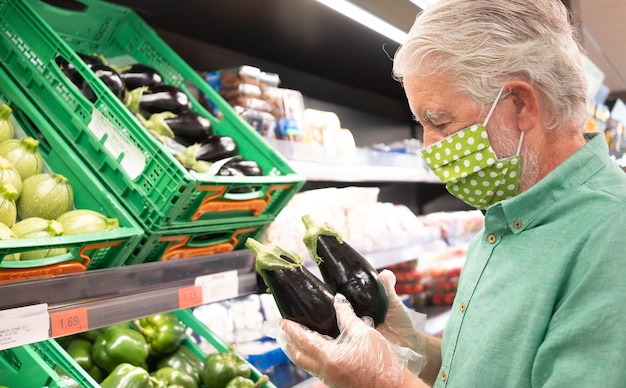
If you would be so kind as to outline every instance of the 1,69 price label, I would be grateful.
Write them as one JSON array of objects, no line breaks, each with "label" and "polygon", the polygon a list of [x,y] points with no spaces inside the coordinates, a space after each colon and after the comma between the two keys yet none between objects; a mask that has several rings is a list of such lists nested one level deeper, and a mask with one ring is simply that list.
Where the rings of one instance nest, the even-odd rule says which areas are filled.
[{"label": "1,69 price label", "polygon": [[77,308],[59,312],[50,313],[50,317],[51,337],[57,337],[64,336],[81,332],[87,331],[89,327],[88,322],[87,308]]}]

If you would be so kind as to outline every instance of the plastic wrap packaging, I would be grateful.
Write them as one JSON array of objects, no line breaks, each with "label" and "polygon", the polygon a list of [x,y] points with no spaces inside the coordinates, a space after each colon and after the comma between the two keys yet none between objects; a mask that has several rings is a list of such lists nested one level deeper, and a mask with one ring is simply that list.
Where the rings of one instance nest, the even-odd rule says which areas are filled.
[{"label": "plastic wrap packaging", "polygon": [[[306,141],[311,143],[324,144],[325,140],[325,133],[330,132],[335,132],[341,130],[341,124],[339,118],[335,113],[331,112],[313,109],[304,109],[303,116],[306,131],[305,140]],[[326,137],[330,137],[327,133]]]},{"label": "plastic wrap packaging", "polygon": [[262,136],[266,138],[275,138],[276,118],[270,113],[253,109],[247,109],[239,106],[235,106],[235,111]]},{"label": "plastic wrap packaging", "polygon": [[423,356],[408,348],[398,346],[390,342],[378,331],[373,326],[370,319],[359,319],[348,302],[340,293],[335,296],[335,305],[340,333],[335,339],[323,336],[293,321],[283,320],[278,323],[266,325],[265,331],[268,336],[275,338],[289,359],[303,369],[317,377],[330,387],[360,386],[364,387],[387,386],[400,386],[404,380],[406,367],[423,364]]}]

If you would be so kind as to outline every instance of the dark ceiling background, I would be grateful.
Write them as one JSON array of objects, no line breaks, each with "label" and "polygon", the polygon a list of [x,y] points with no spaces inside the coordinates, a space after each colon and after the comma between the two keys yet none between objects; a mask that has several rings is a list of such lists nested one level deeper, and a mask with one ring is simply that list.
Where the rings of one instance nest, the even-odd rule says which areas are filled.
[{"label": "dark ceiling background", "polygon": [[280,64],[293,69],[318,76],[363,90],[404,102],[405,98],[402,88],[391,76],[391,57],[399,45],[313,0],[227,0],[205,1],[182,0],[176,2],[160,0],[111,0],[116,3],[131,7],[154,28],[169,31],[257,58]]}]

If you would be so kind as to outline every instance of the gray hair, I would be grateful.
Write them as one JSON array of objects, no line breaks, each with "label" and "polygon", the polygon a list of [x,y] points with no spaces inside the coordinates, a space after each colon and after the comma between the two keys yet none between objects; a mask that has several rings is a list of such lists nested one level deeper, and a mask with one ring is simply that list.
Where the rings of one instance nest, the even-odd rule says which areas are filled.
[{"label": "gray hair", "polygon": [[546,128],[555,129],[570,123],[582,129],[587,118],[586,99],[587,87],[577,35],[569,21],[567,8],[558,0],[442,0],[419,14],[408,35],[406,43],[395,53],[392,75],[402,83],[403,75],[426,71],[449,71],[454,77],[456,91],[473,95],[477,103],[484,104],[490,103],[503,84],[512,80],[522,80],[532,85],[544,99],[551,116],[546,124]]}]

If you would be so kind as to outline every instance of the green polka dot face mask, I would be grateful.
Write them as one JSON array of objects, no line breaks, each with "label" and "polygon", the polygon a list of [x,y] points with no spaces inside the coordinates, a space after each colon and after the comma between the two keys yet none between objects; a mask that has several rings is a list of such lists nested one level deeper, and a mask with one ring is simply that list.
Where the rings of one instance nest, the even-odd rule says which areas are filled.
[{"label": "green polka dot face mask", "polygon": [[471,206],[483,210],[493,204],[514,196],[518,193],[520,174],[520,151],[524,132],[522,132],[516,155],[509,157],[498,159],[490,144],[486,130],[486,126],[502,93],[501,89],[488,114],[484,124],[475,124],[451,135],[428,147],[422,149],[421,153],[430,169],[446,184],[446,189],[453,195]]}]

